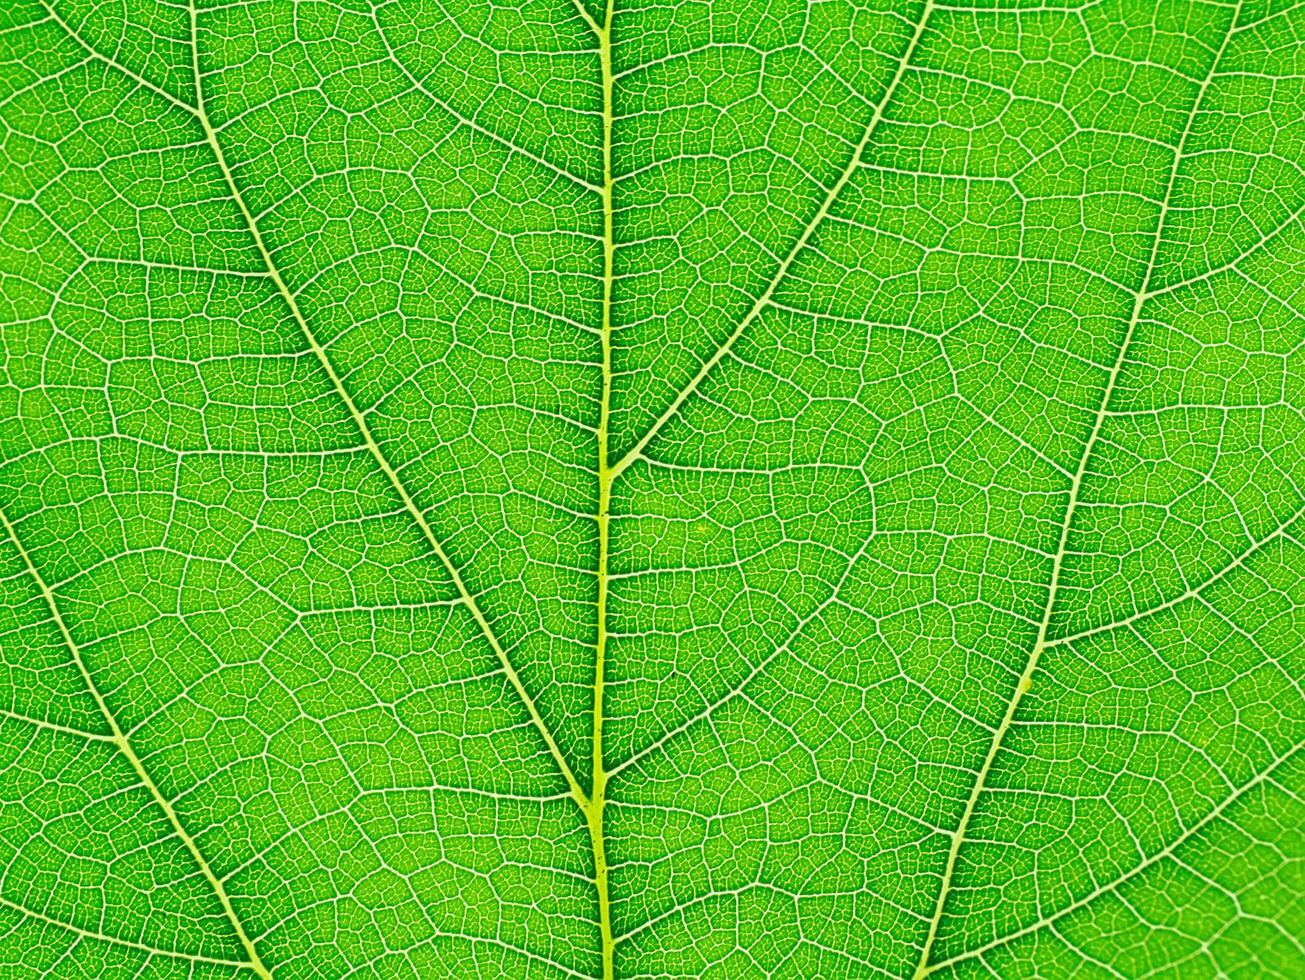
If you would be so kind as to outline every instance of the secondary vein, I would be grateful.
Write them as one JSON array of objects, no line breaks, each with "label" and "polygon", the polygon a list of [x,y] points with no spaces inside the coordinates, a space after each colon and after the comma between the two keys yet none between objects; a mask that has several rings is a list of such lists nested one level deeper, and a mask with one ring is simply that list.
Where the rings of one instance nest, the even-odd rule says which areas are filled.
[{"label": "secondary vein", "polygon": [[819,208],[780,264],[769,283],[734,329],[701,366],[693,377],[643,435],[612,467],[613,481],[638,458],[658,433],[675,415],[768,304],[774,294],[817,229],[830,213],[835,202],[856,171],[889,103],[906,72],[934,8],[934,0],[927,0],[911,37],[884,92],[875,105],[861,137],[851,155],[848,165],[828,191]]},{"label": "secondary vein", "polygon": [[1230,27],[1212,60],[1207,74],[1197,92],[1175,150],[1157,220],[1154,237],[1140,287],[1136,291],[1127,326],[1100,400],[1093,425],[1080,457],[1071,485],[1053,564],[1044,610],[1034,644],[976,777],[951,842],[935,907],[915,974],[917,980],[931,972],[930,958],[937,939],[945,905],[952,886],[958,856],[994,761],[1000,751],[1023,697],[1030,688],[1041,655],[1048,645],[1048,635],[1063,570],[1070,530],[1080,498],[1084,477],[1103,428],[1112,396],[1124,366],[1146,302],[1166,224],[1169,208],[1188,137],[1221,57],[1229,42],[1241,8],[1241,0],[1231,13]]},{"label": "secondary vein", "polygon": [[1145,870],[1176,854],[1179,848],[1203,829],[1219,819],[1242,798],[1262,784],[1272,782],[1271,778],[1277,770],[1293,759],[1304,743],[1298,743],[1267,767],[1231,793],[1172,842],[1127,872],[1097,887],[1088,894],[1037,922],[997,938],[981,947],[962,953],[930,966],[929,973],[972,959],[1045,928],[1105,895],[1113,892]]},{"label": "secondary vein", "polygon": [[82,939],[87,939],[142,952],[150,956],[157,956],[189,962],[236,969],[250,969],[250,964],[244,961],[228,960],[153,947],[146,944],[87,929],[26,907],[0,896],[0,906],[20,915],[63,929]]},{"label": "secondary vein", "polygon": [[100,691],[63,616],[54,593],[37,567],[6,514],[0,509],[0,524],[19,555],[23,565],[38,587],[60,636],[67,647],[74,663],[111,733],[111,740],[122,753],[134,771],[137,778],[163,812],[173,831],[196,863],[218,899],[248,959],[244,965],[266,980],[271,980],[271,974],[261,960],[253,942],[235,911],[221,879],[216,875],[191,835],[183,825],[170,800],[155,783]]},{"label": "secondary vein", "polygon": [[526,708],[532,723],[540,734],[566,782],[572,797],[582,809],[587,809],[589,800],[493,629],[471,590],[436,536],[426,517],[382,451],[363,414],[346,387],[325,349],[308,323],[293,293],[288,287],[263,237],[257,222],[236,182],[206,109],[198,57],[197,12],[193,1],[189,4],[192,38],[192,54],[197,104],[196,114],[221,172],[271,278],[318,361],[353,420],[370,453],[452,580],[462,600],[491,647],[512,687]]}]

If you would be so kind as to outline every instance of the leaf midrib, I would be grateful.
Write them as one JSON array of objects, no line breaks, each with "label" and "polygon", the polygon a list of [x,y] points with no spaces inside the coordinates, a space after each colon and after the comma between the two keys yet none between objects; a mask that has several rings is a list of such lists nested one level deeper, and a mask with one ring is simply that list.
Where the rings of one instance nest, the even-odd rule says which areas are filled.
[{"label": "leaf midrib", "polygon": [[607,776],[603,747],[605,668],[608,639],[607,612],[610,584],[608,571],[610,555],[610,507],[612,487],[617,474],[609,465],[612,381],[612,304],[615,282],[614,189],[615,181],[612,168],[614,112],[614,79],[612,69],[612,22],[616,0],[606,0],[601,26],[584,6],[584,0],[573,0],[578,11],[598,40],[602,95],[602,163],[603,263],[600,337],[602,364],[600,415],[596,436],[598,494],[596,520],[599,541],[596,574],[596,633],[591,748],[592,789],[585,815],[593,854],[599,918],[601,972],[604,980],[612,980],[615,974],[613,933],[604,822]]}]

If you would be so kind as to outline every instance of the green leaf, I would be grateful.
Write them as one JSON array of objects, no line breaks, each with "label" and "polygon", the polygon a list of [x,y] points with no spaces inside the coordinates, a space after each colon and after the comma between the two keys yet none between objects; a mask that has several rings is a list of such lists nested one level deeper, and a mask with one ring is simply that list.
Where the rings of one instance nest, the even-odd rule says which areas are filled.
[{"label": "green leaf", "polygon": [[0,975],[17,978],[792,977],[1301,977],[1305,959],[1305,6],[1293,0],[669,0],[602,6],[595,0],[203,0],[11,0],[0,16]]}]

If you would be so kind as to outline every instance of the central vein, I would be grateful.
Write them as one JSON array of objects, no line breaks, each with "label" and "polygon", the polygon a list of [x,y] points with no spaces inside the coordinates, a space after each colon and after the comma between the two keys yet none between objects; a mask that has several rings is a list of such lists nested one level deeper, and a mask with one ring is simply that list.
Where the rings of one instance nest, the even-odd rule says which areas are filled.
[{"label": "central vein", "polygon": [[592,784],[586,815],[594,856],[596,885],[599,904],[603,978],[609,980],[614,976],[614,952],[603,824],[606,780],[603,751],[603,700],[607,634],[608,566],[610,547],[609,515],[612,485],[617,473],[609,464],[612,375],[612,297],[614,281],[613,187],[612,152],[613,108],[613,83],[611,45],[613,1],[608,1],[601,26],[589,18],[600,44],[602,103],[602,157],[603,265],[601,311],[602,384],[599,425],[597,434],[598,476],[597,520],[598,542],[596,619],[597,629],[593,713],[592,756]]}]

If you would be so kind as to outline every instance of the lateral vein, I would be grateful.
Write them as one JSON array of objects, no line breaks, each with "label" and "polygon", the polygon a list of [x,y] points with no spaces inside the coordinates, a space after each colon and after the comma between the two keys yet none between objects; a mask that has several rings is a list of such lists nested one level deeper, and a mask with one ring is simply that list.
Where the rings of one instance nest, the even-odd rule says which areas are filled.
[{"label": "lateral vein", "polygon": [[927,974],[976,957],[1045,928],[1052,928],[1057,921],[1090,904],[1102,896],[1110,893],[1154,865],[1176,854],[1179,848],[1207,826],[1219,819],[1238,801],[1258,786],[1269,781],[1274,772],[1295,757],[1301,746],[1300,742],[1264,770],[1237,788],[1172,842],[1125,873],[1099,886],[1073,903],[1034,923],[997,938],[981,947],[958,954],[946,960],[931,965],[926,969]]},{"label": "lateral vein", "polygon": [[479,134],[540,165],[589,192],[600,193],[602,188],[539,155],[519,146],[473,119],[463,116],[429,89],[425,83],[409,70],[399,57],[380,23],[378,10],[374,5],[371,10],[378,34],[391,61],[408,80],[413,87],[460,122]]},{"label": "lateral vein", "polygon": [[1299,519],[1305,516],[1305,503],[1301,506],[1273,531],[1262,538],[1251,543],[1216,572],[1179,595],[1121,618],[1087,628],[1076,634],[1058,637],[1045,643],[1046,648],[1056,647],[1129,626],[1157,615],[1182,603],[1199,596],[1207,589],[1235,571],[1243,567],[1252,556],[1277,539],[1288,535],[1288,529]]},{"label": "lateral vein", "polygon": [[80,36],[55,10],[49,0],[39,0],[50,19],[62,29],[74,43],[83,49],[94,59],[116,70],[140,86],[163,98],[176,108],[183,110],[192,115],[196,115],[196,108],[165,89],[150,81],[119,62],[101,52]]},{"label": "lateral vein", "polygon": [[90,930],[25,907],[4,897],[0,897],[0,907],[7,908],[16,913],[65,930],[83,938],[136,950],[147,954],[236,969],[251,969],[251,964],[243,961],[227,960],[154,947],[130,940]]},{"label": "lateral vein", "polygon": [[0,719],[27,724],[38,729],[56,732],[90,741],[113,742],[115,738],[111,735],[86,731],[70,726],[22,714],[5,709],[0,709]]},{"label": "lateral vein", "polygon": [[913,34],[898,62],[895,72],[875,106],[861,138],[854,149],[848,164],[827,193],[821,205],[785,257],[767,286],[735,328],[702,365],[693,377],[643,435],[611,468],[613,481],[639,457],[659,432],[675,415],[766,306],[819,226],[830,213],[836,200],[857,170],[875,132],[912,59],[934,7],[934,0],[926,0]]},{"label": "lateral vein", "polygon": [[192,36],[192,52],[197,104],[197,116],[226,183],[272,280],[336,392],[352,418],[370,453],[420,530],[428,545],[449,574],[459,594],[499,661],[511,685],[522,702],[568,785],[570,793],[582,810],[588,807],[588,799],[541,714],[534,700],[529,694],[483,611],[411,494],[383,453],[363,413],[347,389],[325,349],[310,326],[272,256],[254,216],[238,186],[206,110],[198,56],[197,11],[193,0],[189,5]]},{"label": "lateral vein", "polygon": [[1116,358],[1104,387],[1094,422],[1073,477],[1052,568],[1044,610],[1034,644],[976,777],[951,842],[933,914],[914,976],[919,980],[929,973],[931,956],[953,881],[958,855],[995,759],[999,753],[1023,697],[1030,688],[1042,653],[1049,645],[1047,638],[1056,601],[1070,532],[1088,465],[1102,431],[1112,396],[1124,366],[1145,305],[1164,233],[1169,208],[1188,137],[1218,64],[1232,36],[1231,27],[1236,24],[1243,0],[1239,0],[1230,17],[1230,26],[1196,95],[1175,149],[1166,187],[1157,218],[1154,238],[1140,287],[1136,291],[1129,319]]},{"label": "lateral vein", "polygon": [[272,974],[262,962],[252,940],[235,912],[225,887],[201,852],[196,842],[183,825],[171,802],[155,783],[103,697],[62,614],[54,594],[32,559],[6,514],[0,509],[0,523],[42,595],[54,622],[88,690],[103,716],[112,734],[111,740],[124,755],[140,781],[163,812],[174,832],[200,868],[202,874],[216,895],[248,958],[246,965],[265,980],[271,980]]}]

